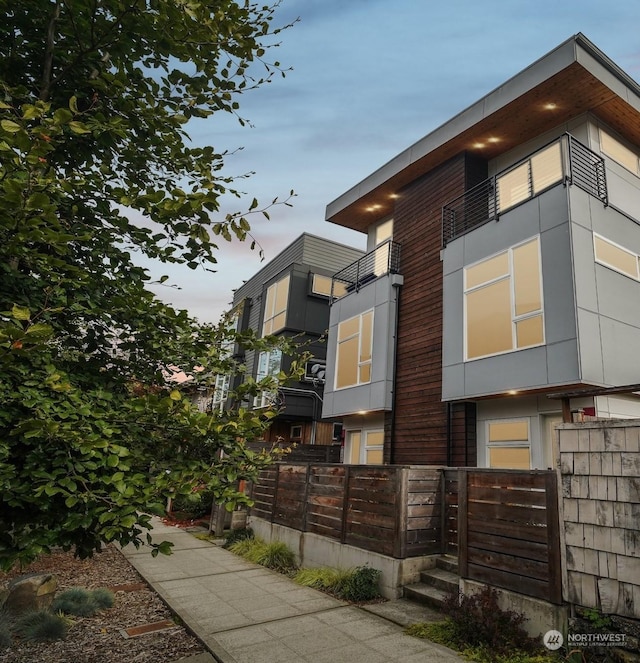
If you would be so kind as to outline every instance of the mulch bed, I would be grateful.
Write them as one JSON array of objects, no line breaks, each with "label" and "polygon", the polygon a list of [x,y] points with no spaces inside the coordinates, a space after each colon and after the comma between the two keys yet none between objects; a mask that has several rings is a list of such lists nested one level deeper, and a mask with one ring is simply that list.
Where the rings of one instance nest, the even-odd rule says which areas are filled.
[{"label": "mulch bed", "polygon": [[[72,587],[82,587],[87,589],[108,588],[114,592],[115,600],[114,606],[92,617],[74,617],[65,640],[42,643],[32,643],[15,639],[11,649],[0,651],[0,663],[172,663],[181,658],[206,651],[202,643],[184,628],[160,598],[147,584],[115,546],[107,546],[103,551],[86,560],[75,559],[71,552],[57,551],[45,556],[22,570],[18,569],[8,573],[0,573],[0,587],[4,587],[11,579],[26,573],[49,573],[56,576],[59,591]],[[163,631],[151,631],[137,637],[124,638],[122,631],[168,620],[175,626]]]}]

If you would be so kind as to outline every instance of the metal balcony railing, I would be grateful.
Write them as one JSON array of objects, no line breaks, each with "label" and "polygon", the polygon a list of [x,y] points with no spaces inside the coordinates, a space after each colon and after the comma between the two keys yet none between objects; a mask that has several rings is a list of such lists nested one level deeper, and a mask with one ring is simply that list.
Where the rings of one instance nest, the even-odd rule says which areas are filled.
[{"label": "metal balcony railing", "polygon": [[331,302],[351,292],[356,291],[368,283],[388,274],[399,273],[400,263],[400,244],[391,240],[388,240],[375,249],[337,273],[332,276]]},{"label": "metal balcony railing", "polygon": [[533,198],[549,188],[565,182],[576,185],[607,205],[608,201],[604,159],[569,134],[565,134],[520,161],[508,169],[484,181],[442,207],[442,246],[482,225],[496,219],[506,211]]}]

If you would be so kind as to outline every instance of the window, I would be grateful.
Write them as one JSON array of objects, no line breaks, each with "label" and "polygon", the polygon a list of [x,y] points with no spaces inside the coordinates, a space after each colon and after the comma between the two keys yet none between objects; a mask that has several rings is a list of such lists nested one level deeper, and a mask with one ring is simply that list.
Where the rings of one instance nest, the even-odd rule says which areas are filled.
[{"label": "window", "polygon": [[214,393],[212,398],[211,405],[212,411],[223,411],[229,393],[230,377],[229,375],[221,374],[217,374],[215,380]]},{"label": "window", "polygon": [[491,468],[520,469],[530,469],[531,465],[530,456],[529,428],[527,419],[504,422],[488,422],[487,451],[487,466]]},{"label": "window", "polygon": [[290,431],[290,439],[293,441],[300,441],[302,437],[302,426],[300,425],[292,425]]},{"label": "window", "polygon": [[539,151],[528,160],[502,175],[498,176],[496,182],[498,211],[502,212],[538,194],[548,187],[561,181],[563,176],[562,155],[560,142],[556,142],[549,146]]},{"label": "window", "polygon": [[[268,377],[277,378],[281,368],[282,352],[278,349],[260,353],[258,363],[258,369],[256,379],[258,382]],[[273,404],[277,396],[277,392],[273,390],[264,390],[254,399],[254,407],[257,408],[267,407]]]},{"label": "window", "polygon": [[596,262],[636,280],[640,280],[640,268],[638,255],[614,243],[595,233],[594,234],[594,253]]},{"label": "window", "polygon": [[464,270],[465,304],[465,324],[466,360],[494,355],[543,344],[544,332],[539,238],[535,238],[469,267]]},{"label": "window", "polygon": [[[311,294],[328,297],[332,296],[336,299],[345,295],[347,291],[346,288],[346,284],[339,281],[335,281],[330,277],[318,274],[312,274]],[[332,282],[333,284],[333,294],[332,291]]]},{"label": "window", "polygon": [[[240,325],[241,311],[244,305],[244,300],[241,304],[237,305],[233,311],[229,314],[226,320],[226,333],[220,345],[220,360],[229,360],[233,355],[236,342],[235,333]],[[215,380],[214,391],[210,404],[212,411],[222,411],[229,396],[230,380],[230,374],[217,374]]]},{"label": "window", "polygon": [[271,285],[267,290],[262,335],[264,336],[273,334],[285,327],[288,299],[290,279],[290,274],[279,281]]},{"label": "window", "polygon": [[389,262],[391,246],[391,242],[393,229],[393,220],[390,219],[377,226],[375,230],[375,245],[374,268],[374,272],[376,276],[381,276],[389,272]]},{"label": "window", "polygon": [[372,341],[373,333],[373,311],[372,310],[342,322],[338,326],[338,337],[335,388],[340,389],[368,383],[371,379]]},{"label": "window", "polygon": [[637,176],[640,175],[640,161],[638,155],[607,133],[600,129],[600,140],[601,152],[612,159]]},{"label": "window", "polygon": [[365,431],[356,430],[347,432],[347,447],[345,455],[345,462],[352,464],[370,464],[378,465],[383,464],[383,456],[384,434],[383,430],[377,430]]}]

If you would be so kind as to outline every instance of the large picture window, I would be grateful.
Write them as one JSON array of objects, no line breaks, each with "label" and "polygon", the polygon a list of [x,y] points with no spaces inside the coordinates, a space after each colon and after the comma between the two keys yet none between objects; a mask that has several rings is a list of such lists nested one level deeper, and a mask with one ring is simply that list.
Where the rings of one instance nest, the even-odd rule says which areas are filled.
[{"label": "large picture window", "polygon": [[264,336],[273,334],[285,327],[286,323],[286,318],[290,280],[290,275],[284,276],[284,278],[273,284],[267,289],[262,334]]},{"label": "large picture window", "polygon": [[368,383],[371,379],[371,371],[373,328],[373,311],[372,310],[342,322],[338,326],[338,331],[335,388],[340,389]]},{"label": "large picture window", "polygon": [[540,250],[538,237],[464,269],[465,305],[465,359],[470,360],[544,344],[544,333]]}]

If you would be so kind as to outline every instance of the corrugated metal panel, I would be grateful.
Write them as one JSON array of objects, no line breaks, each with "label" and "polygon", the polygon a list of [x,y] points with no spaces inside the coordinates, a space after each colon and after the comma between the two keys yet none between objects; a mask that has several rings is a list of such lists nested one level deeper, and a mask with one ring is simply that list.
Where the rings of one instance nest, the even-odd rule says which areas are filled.
[{"label": "corrugated metal panel", "polygon": [[364,255],[364,251],[359,250],[339,243],[312,235],[306,234],[305,238],[302,262],[311,267],[319,267],[334,273],[340,270],[354,262]]}]

